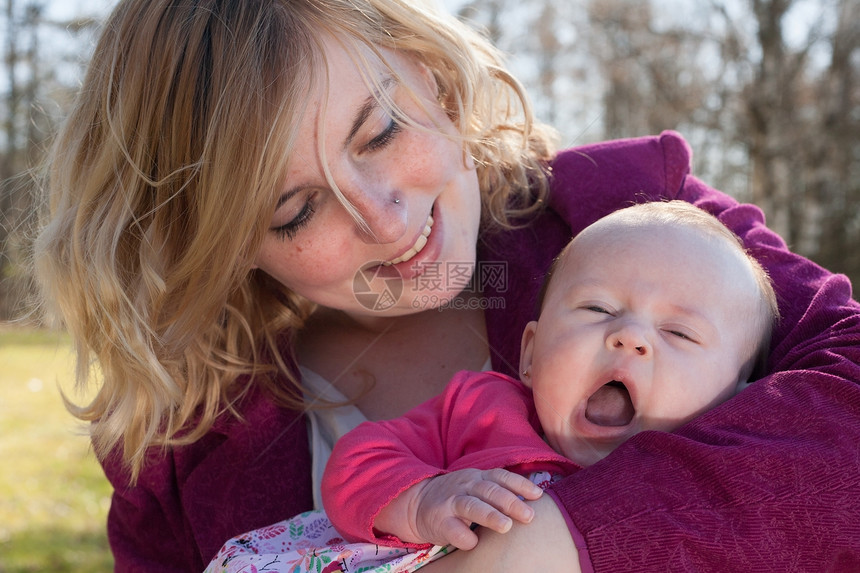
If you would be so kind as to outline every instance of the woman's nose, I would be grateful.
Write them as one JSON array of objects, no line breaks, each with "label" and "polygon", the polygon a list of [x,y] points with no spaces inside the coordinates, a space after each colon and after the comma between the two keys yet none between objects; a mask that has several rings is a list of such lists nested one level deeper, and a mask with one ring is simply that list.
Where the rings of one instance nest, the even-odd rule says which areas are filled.
[{"label": "woman's nose", "polygon": [[347,182],[338,184],[338,188],[354,210],[353,216],[356,220],[356,230],[362,241],[381,244],[392,243],[402,239],[407,230],[407,198],[401,193],[374,182],[360,178],[354,178]]},{"label": "woman's nose", "polygon": [[606,342],[609,350],[630,352],[642,357],[650,357],[652,353],[652,348],[647,338],[644,328],[632,322],[626,322],[617,328],[611,331],[607,337]]}]

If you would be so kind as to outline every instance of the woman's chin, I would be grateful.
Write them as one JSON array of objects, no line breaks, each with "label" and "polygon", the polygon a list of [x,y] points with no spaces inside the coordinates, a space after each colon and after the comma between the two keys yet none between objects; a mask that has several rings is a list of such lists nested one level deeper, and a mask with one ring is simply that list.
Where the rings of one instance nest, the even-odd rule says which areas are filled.
[{"label": "woman's chin", "polygon": [[467,308],[466,303],[458,297],[463,291],[465,284],[461,285],[448,285],[448,288],[404,293],[403,297],[395,310],[400,310],[399,314],[410,314],[430,310],[463,309]]}]

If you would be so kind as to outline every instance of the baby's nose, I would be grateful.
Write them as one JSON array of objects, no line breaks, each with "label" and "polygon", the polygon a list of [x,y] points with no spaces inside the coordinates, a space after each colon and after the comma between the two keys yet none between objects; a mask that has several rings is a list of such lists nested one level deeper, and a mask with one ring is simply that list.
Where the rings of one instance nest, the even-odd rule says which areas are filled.
[{"label": "baby's nose", "polygon": [[640,356],[650,356],[652,350],[644,331],[641,327],[631,323],[627,323],[611,333],[607,339],[607,345],[611,350],[630,351]]}]

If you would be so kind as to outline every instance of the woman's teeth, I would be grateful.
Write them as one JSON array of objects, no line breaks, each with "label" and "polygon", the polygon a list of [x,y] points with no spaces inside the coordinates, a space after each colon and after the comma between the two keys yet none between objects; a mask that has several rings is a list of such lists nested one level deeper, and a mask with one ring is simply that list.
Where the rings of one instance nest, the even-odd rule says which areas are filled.
[{"label": "woman's teeth", "polygon": [[422,233],[411,248],[398,258],[385,262],[384,265],[388,266],[398,264],[409,260],[418,254],[426,246],[434,221],[431,214],[428,218]]}]

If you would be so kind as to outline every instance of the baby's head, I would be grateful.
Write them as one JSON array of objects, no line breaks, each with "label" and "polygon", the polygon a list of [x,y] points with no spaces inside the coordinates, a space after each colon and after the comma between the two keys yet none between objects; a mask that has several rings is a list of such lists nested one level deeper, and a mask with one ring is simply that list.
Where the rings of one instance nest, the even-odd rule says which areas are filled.
[{"label": "baby's head", "polygon": [[767,355],[772,326],[778,314],[775,295],[765,271],[744,249],[737,237],[713,216],[685,202],[640,204],[611,214],[581,231],[558,256],[544,286],[539,319],[528,324],[522,338],[521,368],[523,382],[533,389],[537,410],[548,441],[552,448],[584,466],[598,461],[633,434],[645,430],[671,431],[743,389]]}]

